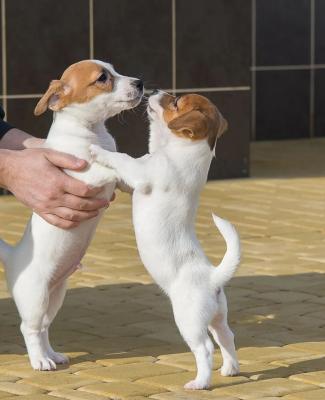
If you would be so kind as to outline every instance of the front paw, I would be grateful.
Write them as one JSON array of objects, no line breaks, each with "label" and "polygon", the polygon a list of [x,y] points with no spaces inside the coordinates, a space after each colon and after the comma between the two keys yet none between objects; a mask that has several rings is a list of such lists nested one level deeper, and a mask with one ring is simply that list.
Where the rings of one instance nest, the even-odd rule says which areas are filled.
[{"label": "front paw", "polygon": [[109,161],[109,156],[110,152],[103,149],[100,146],[92,144],[89,149],[90,149],[90,153],[92,161],[95,161],[102,165],[106,166],[110,166]]}]

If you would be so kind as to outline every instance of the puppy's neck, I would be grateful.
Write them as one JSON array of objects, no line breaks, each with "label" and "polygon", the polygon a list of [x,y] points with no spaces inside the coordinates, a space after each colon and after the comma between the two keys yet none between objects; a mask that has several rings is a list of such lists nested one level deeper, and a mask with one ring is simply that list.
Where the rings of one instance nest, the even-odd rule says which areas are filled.
[{"label": "puppy's neck", "polygon": [[58,112],[53,114],[53,122],[49,132],[48,139],[52,139],[62,137],[77,138],[80,140],[84,140],[92,143],[94,142],[94,138],[100,134],[108,134],[105,125],[105,121],[93,122],[88,121],[85,119],[79,118],[66,112]]},{"label": "puppy's neck", "polygon": [[103,120],[102,121],[90,124],[81,119],[78,119],[66,113],[59,112],[55,114],[45,145],[46,147],[71,154],[88,161],[91,159],[89,149],[90,145],[93,144],[99,145],[105,148],[115,147],[113,138],[107,131]]}]

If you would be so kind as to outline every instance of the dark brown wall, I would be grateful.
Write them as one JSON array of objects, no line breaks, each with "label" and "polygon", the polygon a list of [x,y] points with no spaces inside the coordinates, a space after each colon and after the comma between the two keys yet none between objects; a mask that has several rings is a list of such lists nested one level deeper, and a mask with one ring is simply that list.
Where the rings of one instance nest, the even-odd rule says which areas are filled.
[{"label": "dark brown wall", "polygon": [[253,106],[252,120],[253,124],[252,136],[258,140],[266,140],[300,138],[318,136],[325,136],[325,119],[324,114],[325,90],[325,0],[252,0],[255,6],[253,22],[255,24],[256,38],[253,42],[253,76],[252,92]]},{"label": "dark brown wall", "polygon": [[[185,90],[197,91],[211,98],[218,106],[229,122],[229,131],[217,143],[217,157],[211,169],[210,178],[223,178],[248,176],[250,124],[251,34],[251,1],[243,0],[135,0],[5,0],[6,42],[5,54],[6,63],[2,59],[1,68],[6,64],[5,75],[7,87],[2,88],[2,101],[6,107],[8,120],[17,126],[38,136],[45,136],[51,122],[51,112],[37,118],[33,117],[33,109],[41,93],[45,91],[49,81],[59,77],[67,65],[79,60],[92,57],[112,62],[117,70],[123,74],[140,77],[144,80],[147,89],[157,87],[178,92]],[[147,126],[144,112],[145,108],[140,106],[133,112],[128,112],[109,122],[109,126],[118,143],[119,149],[135,156],[143,155],[147,149]]]}]

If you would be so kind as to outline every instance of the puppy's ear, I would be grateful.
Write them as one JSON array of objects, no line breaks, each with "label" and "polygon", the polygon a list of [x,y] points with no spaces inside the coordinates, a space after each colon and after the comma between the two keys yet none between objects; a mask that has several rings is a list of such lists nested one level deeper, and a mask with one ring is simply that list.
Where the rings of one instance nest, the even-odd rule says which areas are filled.
[{"label": "puppy's ear", "polygon": [[208,137],[208,142],[210,147],[212,151],[215,149],[216,143],[218,138],[222,136],[224,132],[228,129],[228,123],[226,119],[222,116],[220,112],[216,109],[216,120],[214,125],[214,129],[210,130]]},{"label": "puppy's ear", "polygon": [[187,137],[193,140],[204,139],[207,135],[209,127],[209,123],[207,118],[204,114],[197,110],[192,110],[172,120],[168,124],[168,128],[178,135],[180,136]]},{"label": "puppy's ear", "polygon": [[50,84],[48,89],[41,99],[39,101],[36,106],[34,110],[34,115],[38,116],[45,112],[48,108],[53,111],[57,111],[64,107],[67,103],[67,97],[70,92],[70,87],[62,82],[61,80],[53,80]]},{"label": "puppy's ear", "polygon": [[228,123],[226,119],[219,113],[220,118],[219,121],[219,126],[217,132],[217,138],[221,137],[227,130],[228,128]]}]

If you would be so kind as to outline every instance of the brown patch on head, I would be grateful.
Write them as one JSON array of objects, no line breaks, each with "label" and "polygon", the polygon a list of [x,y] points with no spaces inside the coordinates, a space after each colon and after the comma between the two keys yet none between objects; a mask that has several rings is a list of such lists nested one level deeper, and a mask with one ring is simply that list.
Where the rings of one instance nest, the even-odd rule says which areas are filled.
[{"label": "brown patch on head", "polygon": [[192,140],[207,140],[211,149],[214,148],[217,138],[221,136],[226,130],[228,125],[226,120],[222,116],[216,106],[209,100],[205,97],[195,94],[189,94],[178,97],[173,96],[168,94],[164,94],[160,101],[160,104],[163,109],[163,114],[165,121],[174,134]]},{"label": "brown patch on head", "polygon": [[112,92],[114,81],[113,77],[106,68],[92,61],[86,60],[72,65],[65,70],[60,80],[55,80],[51,82],[47,91],[40,100],[36,106],[34,112],[35,115],[39,115],[46,111],[47,107],[54,111],[57,111],[72,103],[84,103],[89,101],[100,94],[107,92]]}]

